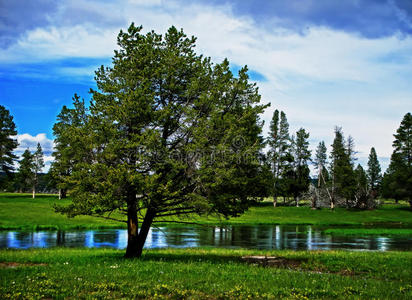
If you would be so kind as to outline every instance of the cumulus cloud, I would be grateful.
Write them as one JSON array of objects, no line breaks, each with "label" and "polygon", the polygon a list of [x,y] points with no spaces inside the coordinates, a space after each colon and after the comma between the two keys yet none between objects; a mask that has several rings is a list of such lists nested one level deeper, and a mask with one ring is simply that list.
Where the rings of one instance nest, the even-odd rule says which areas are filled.
[{"label": "cumulus cloud", "polygon": [[18,159],[20,160],[22,154],[27,149],[33,153],[33,152],[37,150],[37,144],[40,143],[44,154],[45,168],[41,171],[46,172],[49,170],[50,166],[54,159],[52,154],[54,147],[54,141],[48,138],[45,133],[40,133],[34,136],[27,133],[23,134],[19,134],[13,138],[16,138],[19,144],[17,149],[15,150],[15,154],[19,157]]},{"label": "cumulus cloud", "polygon": [[[377,38],[390,36],[394,34],[408,35],[412,35],[412,28],[411,24],[412,16],[412,6],[410,0],[375,1],[377,0],[361,0],[333,1],[326,0],[306,1],[292,1],[274,0],[270,1],[258,0],[230,1],[228,0],[223,2],[231,5],[236,14],[245,15],[251,15],[257,22],[262,24],[268,28],[276,28],[281,27],[291,29],[301,34],[305,34],[308,28],[321,26],[340,31],[345,31],[369,38]],[[219,0],[211,0],[214,4],[223,3]]]}]

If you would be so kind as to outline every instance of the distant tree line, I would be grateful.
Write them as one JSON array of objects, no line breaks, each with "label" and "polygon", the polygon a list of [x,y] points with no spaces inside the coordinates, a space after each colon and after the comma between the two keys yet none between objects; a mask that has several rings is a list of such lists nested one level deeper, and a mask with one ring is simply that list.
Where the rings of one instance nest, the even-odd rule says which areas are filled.
[{"label": "distant tree line", "polygon": [[[328,206],[332,209],[337,206],[343,206],[349,208],[369,208],[374,207],[376,198],[379,194],[381,183],[381,171],[376,152],[373,147],[370,152],[367,171],[359,164],[355,166],[355,157],[354,140],[350,135],[346,140],[340,127],[335,127],[335,137],[331,147],[329,159],[327,153],[327,148],[324,141],[320,141],[313,158],[309,149],[309,134],[302,128],[297,131],[295,135],[290,135],[286,114],[282,111],[275,110],[272,118],[268,140],[269,147],[268,156],[273,176],[273,184],[272,191],[274,207],[276,206],[279,197],[283,198],[285,204],[287,198],[293,198],[297,207],[299,203],[299,197],[310,199],[313,207]],[[317,178],[311,180],[309,168],[311,162],[317,171]]]},{"label": "distant tree line", "polygon": [[[300,197],[310,201],[313,208],[323,207],[372,208],[377,205],[376,200],[380,197],[396,199],[394,201],[406,200],[412,205],[412,116],[410,112],[405,115],[395,135],[394,148],[389,167],[383,175],[375,148],[371,147],[366,170],[359,164],[355,164],[356,159],[353,139],[350,135],[346,140],[341,127],[335,127],[335,135],[329,156],[324,140],[319,143],[312,158],[309,148],[309,134],[303,127],[293,135],[289,135],[289,126],[286,115],[283,111],[275,110],[271,121],[269,135],[266,140],[268,151],[260,161],[262,170],[266,170],[266,177],[255,183],[260,186],[260,196],[273,196],[273,205],[277,207],[279,198],[283,200],[283,205],[288,204],[291,198],[298,207]],[[43,152],[40,143],[32,154],[27,148],[18,162],[18,169],[13,168],[17,158],[13,151],[18,145],[17,140],[13,138],[17,133],[13,119],[6,107],[0,106],[1,129],[0,186],[3,191],[32,192],[34,198],[37,190],[43,193],[59,193],[60,198],[65,198],[70,186],[64,178],[70,176],[75,165],[85,159],[75,147],[69,147],[69,143],[79,145],[73,140],[75,127],[85,121],[85,116],[74,111],[86,112],[83,101],[76,95],[74,99],[75,109],[63,108],[53,129],[57,139],[52,166],[47,174],[40,172],[44,166]],[[315,177],[310,177],[310,163],[314,166],[316,173]]]},{"label": "distant tree line", "polygon": [[[273,206],[278,206],[278,199],[283,199],[283,206],[288,203],[291,198],[298,207],[300,198],[310,199],[313,208],[342,206],[349,208],[372,208],[376,206],[376,199],[380,197],[409,201],[412,207],[412,113],[405,115],[395,135],[393,145],[394,149],[388,170],[382,175],[380,165],[375,148],[371,147],[366,170],[359,164],[355,164],[356,159],[353,139],[350,135],[346,140],[341,127],[335,127],[335,135],[329,156],[324,140],[319,143],[312,158],[309,148],[309,134],[303,127],[293,135],[289,135],[289,126],[286,115],[283,111],[275,110],[271,121],[269,135],[267,139],[268,151],[261,160],[262,169],[266,170],[266,179],[260,181],[261,196],[273,196]],[[6,107],[0,106],[1,129],[0,186],[3,191],[32,192],[34,198],[37,190],[44,193],[59,193],[60,198],[65,198],[70,186],[64,178],[70,176],[72,170],[75,165],[85,159],[75,147],[69,147],[69,143],[80,145],[73,141],[75,126],[85,121],[85,115],[72,113],[76,110],[85,113],[84,102],[76,95],[74,99],[75,109],[63,108],[53,129],[57,139],[52,166],[47,174],[40,172],[44,166],[43,152],[40,143],[32,154],[27,148],[18,162],[18,167],[15,171],[14,162],[17,158],[13,151],[18,145],[17,140],[13,138],[17,133],[13,119]],[[316,174],[314,178],[310,177],[310,164],[314,165]]]}]

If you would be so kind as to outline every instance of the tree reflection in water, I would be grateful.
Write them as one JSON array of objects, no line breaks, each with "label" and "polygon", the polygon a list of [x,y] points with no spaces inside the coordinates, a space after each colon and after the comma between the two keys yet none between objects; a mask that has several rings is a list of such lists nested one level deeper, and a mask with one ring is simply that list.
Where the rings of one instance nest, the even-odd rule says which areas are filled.
[{"label": "tree reflection in water", "polygon": [[[376,235],[367,236],[355,235],[346,236],[342,235],[325,234],[322,228],[310,226],[237,226],[215,227],[211,226],[187,227],[171,227],[153,228],[149,233],[145,248],[172,247],[193,247],[208,246],[232,248],[279,249],[312,250],[347,249],[358,250],[377,250],[381,251],[394,250],[412,250],[412,236],[394,236],[388,237]],[[33,247],[44,248],[59,246],[70,247],[109,247],[123,249],[127,244],[127,231],[122,229],[112,229],[108,230],[66,231],[39,231],[35,232],[13,231],[0,231],[0,248],[15,248],[24,249]]]}]

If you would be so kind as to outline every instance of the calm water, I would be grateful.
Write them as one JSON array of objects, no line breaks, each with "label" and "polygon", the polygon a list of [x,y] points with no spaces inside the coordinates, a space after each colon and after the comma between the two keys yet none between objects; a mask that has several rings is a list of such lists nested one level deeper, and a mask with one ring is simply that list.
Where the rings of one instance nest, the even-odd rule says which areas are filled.
[{"label": "calm water", "polygon": [[[147,248],[172,247],[189,247],[210,246],[232,248],[282,249],[311,250],[349,249],[354,250],[378,250],[382,251],[393,250],[407,250],[412,251],[412,236],[398,236],[392,237],[376,236],[344,236],[325,234],[319,228],[308,226],[230,226],[225,228],[213,227],[167,227],[156,229],[152,229],[149,233],[145,246]],[[122,249],[126,247],[127,241],[127,231],[120,229],[112,229],[110,230],[68,231],[40,231],[36,232],[0,231],[0,248],[23,248],[40,247],[45,248],[57,246],[74,247],[109,247]]]}]

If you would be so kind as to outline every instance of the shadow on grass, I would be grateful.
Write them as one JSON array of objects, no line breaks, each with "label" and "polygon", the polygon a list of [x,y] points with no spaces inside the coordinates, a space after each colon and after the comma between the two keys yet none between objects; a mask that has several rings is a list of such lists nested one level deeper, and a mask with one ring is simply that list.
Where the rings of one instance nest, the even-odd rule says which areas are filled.
[{"label": "shadow on grass", "polygon": [[236,263],[242,263],[241,257],[237,255],[229,255],[196,253],[172,253],[158,252],[160,253],[152,252],[148,252],[143,254],[140,260],[144,261],[171,262],[186,262],[184,263],[193,262],[206,262],[214,264],[229,263],[235,262]]},{"label": "shadow on grass", "polygon": [[412,208],[409,206],[401,206],[399,207],[394,208],[397,210],[407,211],[412,213]]}]

